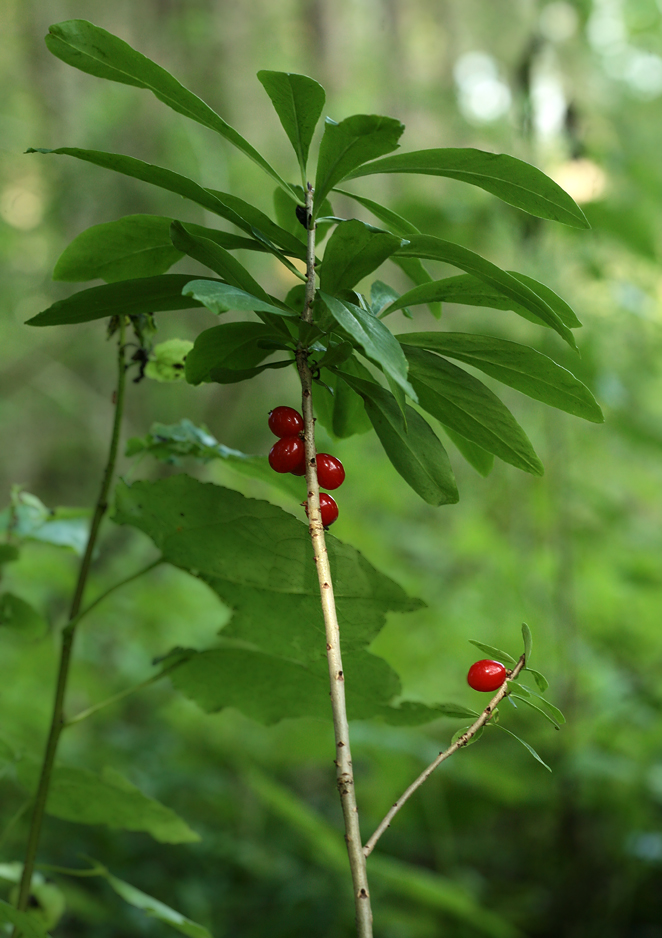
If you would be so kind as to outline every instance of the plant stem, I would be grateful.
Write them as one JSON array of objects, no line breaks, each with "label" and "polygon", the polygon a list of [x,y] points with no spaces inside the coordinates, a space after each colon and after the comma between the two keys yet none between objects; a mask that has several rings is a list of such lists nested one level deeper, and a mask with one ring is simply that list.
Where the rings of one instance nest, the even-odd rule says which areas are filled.
[{"label": "plant stem", "polygon": [[[51,722],[32,815],[17,905],[18,911],[25,911],[28,905],[35,862],[41,834],[51,778],[60,736],[64,727],[64,704],[76,626],[101,523],[108,506],[108,496],[116,462],[123,410],[126,372],[125,357],[125,318],[121,315],[120,320],[117,365],[118,369],[117,388],[114,397],[115,412],[108,456],[84,554],[81,563],[71,605],[68,622],[63,631],[59,666]],[[15,926],[12,938],[17,935],[19,929]]]},{"label": "plant stem", "polygon": [[110,587],[101,594],[84,609],[78,613],[75,619],[69,621],[68,627],[72,628],[76,628],[82,619],[88,615],[91,611],[113,592],[131,582],[165,562],[163,556],[154,561],[122,580]]},{"label": "plant stem", "polygon": [[509,682],[517,677],[525,665],[525,656],[522,655],[496,694],[478,718],[452,745],[442,752],[436,758],[405,791],[401,797],[395,802],[364,847],[363,852],[366,857],[370,855],[379,839],[389,826],[392,819],[416,790],[420,787],[440,764],[461,748],[466,746],[473,737],[493,716],[496,708],[503,698],[507,696],[510,691]]},{"label": "plant stem", "polygon": [[67,728],[84,720],[91,716],[95,713],[160,680],[177,667],[182,661],[178,661],[165,669],[137,684],[133,685],[102,701],[80,712],[70,719],[65,722],[63,728]]},{"label": "plant stem", "polygon": [[[312,400],[312,374],[309,366],[307,349],[299,346],[295,355],[302,388],[302,407],[304,426],[309,527],[320,586],[321,602],[325,625],[327,654],[336,748],[336,775],[345,824],[345,835],[354,891],[357,929],[358,938],[372,938],[372,918],[365,858],[362,847],[352,765],[345,695],[344,675],[340,645],[340,636],[335,604],[331,572],[320,508]],[[309,183],[306,188],[306,205],[308,229],[306,294],[302,320],[312,324],[312,310],[315,294],[315,226],[312,220],[313,190]]]}]

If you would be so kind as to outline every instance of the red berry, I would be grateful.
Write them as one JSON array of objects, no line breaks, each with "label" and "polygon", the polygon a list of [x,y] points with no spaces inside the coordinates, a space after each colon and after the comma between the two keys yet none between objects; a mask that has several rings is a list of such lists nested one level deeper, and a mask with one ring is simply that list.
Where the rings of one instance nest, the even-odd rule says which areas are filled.
[{"label": "red berry", "polygon": [[292,475],[299,476],[304,476],[306,472],[305,447],[304,443],[304,450],[302,454],[300,463],[296,467],[290,471]]},{"label": "red berry", "polygon": [[469,670],[467,677],[468,685],[477,691],[488,692],[494,691],[500,688],[506,679],[506,669],[503,664],[494,660],[484,659],[474,663]]},{"label": "red berry", "polygon": [[298,469],[300,465],[305,459],[305,449],[304,442],[297,436],[283,438],[277,441],[270,450],[268,458],[271,468],[277,472],[282,473],[286,473]]},{"label": "red berry", "polygon": [[304,422],[302,416],[293,408],[285,406],[278,406],[274,410],[270,411],[268,423],[270,429],[278,438],[292,437],[296,436],[304,430]]},{"label": "red berry", "polygon": [[[339,513],[338,507],[333,497],[321,491],[320,496],[320,507],[322,524],[326,529],[337,520]],[[308,515],[308,502],[307,501],[303,504]]]},{"label": "red berry", "polygon": [[317,470],[319,485],[324,488],[330,490],[337,489],[343,482],[345,478],[345,470],[340,460],[335,457],[325,453],[317,454]]}]

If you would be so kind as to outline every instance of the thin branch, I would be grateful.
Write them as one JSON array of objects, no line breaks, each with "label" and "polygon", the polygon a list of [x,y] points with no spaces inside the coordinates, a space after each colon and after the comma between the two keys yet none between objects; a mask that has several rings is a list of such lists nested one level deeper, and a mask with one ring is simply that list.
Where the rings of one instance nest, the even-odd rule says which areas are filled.
[{"label": "thin branch", "polygon": [[[100,526],[108,507],[108,497],[116,463],[122,420],[126,379],[125,344],[125,316],[120,316],[117,364],[118,371],[117,388],[114,397],[115,410],[108,456],[84,554],[82,559],[71,605],[68,623],[63,630],[60,659],[51,722],[37,790],[35,797],[17,905],[18,911],[25,911],[28,905],[35,862],[40,839],[52,773],[59,741],[64,725],[64,705],[76,627]],[[16,938],[19,928],[14,927],[12,938]]]},{"label": "thin branch", "polygon": [[522,655],[513,669],[507,673],[506,679],[496,694],[478,718],[450,747],[439,754],[436,758],[405,791],[398,801],[396,801],[365,845],[363,852],[366,858],[370,855],[379,839],[389,826],[393,818],[413,794],[429,777],[438,766],[461,748],[465,747],[478,731],[492,719],[496,708],[503,698],[510,693],[509,682],[517,677],[525,665],[525,656]]},{"label": "thin branch", "polygon": [[[308,361],[308,350],[300,346],[297,350],[296,359],[302,387],[302,407],[304,422],[309,527],[320,586],[321,602],[325,625],[327,654],[336,748],[336,777],[343,812],[347,847],[354,891],[357,929],[358,938],[372,938],[372,918],[365,858],[363,853],[353,774],[345,696],[344,674],[340,646],[340,636],[335,604],[331,571],[321,516],[317,473],[312,396],[312,376]],[[312,309],[315,296],[315,226],[312,219],[313,189],[308,183],[306,191],[306,205],[308,232],[307,251],[307,279],[304,310],[301,317],[304,322],[312,323]]]},{"label": "thin branch", "polygon": [[137,579],[166,561],[163,557],[159,558],[122,580],[110,587],[102,593],[84,609],[80,611],[74,620],[70,620],[68,627],[77,627],[81,620],[85,617],[106,598],[112,593],[118,589]]},{"label": "thin branch", "polygon": [[65,729],[84,720],[101,710],[160,680],[182,663],[180,660],[164,669],[155,675],[114,695],[80,712],[63,724]]}]

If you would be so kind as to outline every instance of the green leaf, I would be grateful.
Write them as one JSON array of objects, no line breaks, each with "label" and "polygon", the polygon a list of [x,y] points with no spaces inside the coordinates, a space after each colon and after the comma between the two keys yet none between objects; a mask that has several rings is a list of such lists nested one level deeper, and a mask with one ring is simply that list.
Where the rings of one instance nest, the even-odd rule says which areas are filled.
[{"label": "green leaf", "polygon": [[362,164],[397,148],[399,139],[405,128],[399,121],[392,118],[375,115],[353,115],[338,123],[327,117],[319,153],[315,186],[315,215],[319,215],[319,210],[324,199],[332,188],[354,169]]},{"label": "green leaf", "polygon": [[357,220],[349,220],[337,225],[326,247],[320,277],[320,288],[327,293],[334,295],[345,289],[350,289],[366,276],[378,267],[402,245],[401,239],[389,233],[375,229]]},{"label": "green leaf", "polygon": [[281,177],[251,144],[202,100],[183,86],[167,71],[134,49],[121,39],[85,20],[71,20],[50,26],[45,42],[52,53],[70,65],[95,76],[149,90],[161,101],[177,112],[217,132],[250,158],[285,189],[290,189]]},{"label": "green leaf", "polygon": [[258,72],[257,76],[270,98],[286,133],[295,151],[302,173],[305,173],[310,144],[325,102],[325,91],[319,83],[304,75],[274,71],[263,70]]},{"label": "green leaf", "polygon": [[481,476],[486,477],[491,473],[494,463],[494,456],[475,443],[467,439],[447,426],[443,426],[444,430],[463,456]]},{"label": "green leaf", "polygon": [[459,498],[455,481],[447,455],[441,443],[423,418],[411,407],[406,406],[406,422],[393,395],[377,384],[339,372],[340,377],[363,397],[366,411],[385,451],[396,470],[423,500],[435,506],[456,503]]},{"label": "green leaf", "polygon": [[197,237],[189,233],[181,223],[174,221],[171,226],[170,231],[173,245],[179,250],[210,268],[230,284],[257,297],[263,301],[269,303],[269,296],[243,265],[231,254],[224,248],[209,239]]},{"label": "green leaf", "polygon": [[357,202],[361,205],[369,210],[375,217],[388,227],[390,231],[403,237],[408,237],[409,234],[421,234],[420,230],[406,219],[387,207],[380,204],[372,200],[343,189],[335,188],[333,191],[337,192]]},{"label": "green leaf", "polygon": [[235,322],[222,324],[203,331],[197,338],[193,348],[187,357],[185,371],[187,382],[194,385],[213,380],[210,372],[217,367],[243,369],[253,369],[271,354],[271,350],[257,344],[266,338],[275,337],[276,333],[264,324],[252,322]]},{"label": "green leaf", "polygon": [[508,155],[492,153],[470,148],[444,148],[423,150],[390,156],[354,170],[347,178],[356,178],[377,173],[411,173],[449,177],[477,186],[495,195],[504,201],[535,216],[560,222],[571,227],[586,229],[590,227],[583,212],[570,196],[555,182],[534,166]]},{"label": "green leaf", "polygon": [[[473,274],[479,279],[519,303],[551,326],[573,349],[577,347],[572,333],[548,303],[520,280],[475,253],[459,245],[427,235],[411,235],[408,245],[402,247],[394,256],[427,258],[443,261]],[[411,303],[410,297],[406,293],[400,299],[400,303],[406,300],[407,305]]]},{"label": "green leaf", "polygon": [[327,368],[345,363],[355,352],[351,343],[347,341],[342,341],[336,344],[330,345],[321,358],[317,360],[315,367],[318,369]]},{"label": "green leaf", "polygon": [[[155,482],[119,483],[116,492],[116,523],[133,525],[149,535],[170,563],[195,573],[209,585],[235,613],[222,636],[247,642],[268,653],[306,662],[325,655],[324,627],[319,598],[319,587],[307,525],[281,509],[262,500],[249,499],[227,488],[203,483],[182,474]],[[358,551],[327,534],[327,547],[334,575],[334,591],[345,651],[367,647],[383,626],[387,610],[406,612],[421,608],[421,601],[408,598],[400,586],[373,568]]]},{"label": "green leaf", "polygon": [[426,349],[469,364],[501,382],[535,399],[569,413],[597,423],[605,421],[601,410],[589,389],[570,372],[545,355],[529,347],[507,340],[484,335],[445,332],[406,333],[395,337],[403,344]]},{"label": "green leaf", "polygon": [[[344,381],[338,378],[334,371],[321,370],[321,382],[330,389],[331,393],[320,387],[315,394],[315,409],[317,417],[328,432],[336,438],[342,439],[370,431],[372,427],[365,410],[362,398]],[[370,373],[353,355],[342,364],[342,371],[362,378],[369,381],[373,380]]]},{"label": "green leaf", "polygon": [[364,310],[352,303],[340,300],[319,290],[319,295],[336,322],[360,345],[367,357],[385,370],[403,389],[412,399],[416,400],[416,393],[407,379],[407,362],[401,347],[388,328],[370,312]]},{"label": "green leaf", "polygon": [[8,628],[29,639],[37,639],[43,637],[48,632],[48,624],[44,617],[29,603],[10,592],[5,592],[0,595],[0,628]]},{"label": "green leaf", "polygon": [[556,722],[561,725],[566,723],[566,719],[561,710],[552,704],[545,698],[539,694],[533,691],[525,685],[518,683],[519,690],[526,691],[526,696],[530,695],[536,698],[540,703],[551,715]]},{"label": "green leaf", "polygon": [[537,670],[526,667],[523,670],[531,673],[541,693],[543,693],[549,688],[549,683],[545,677]]},{"label": "green leaf", "polygon": [[[296,314],[292,311],[279,308],[269,301],[268,294],[266,301],[255,296],[243,289],[232,285],[213,280],[188,280],[184,287],[188,291],[185,295],[194,299],[196,305],[203,305],[216,314],[221,314],[229,310],[242,311],[264,312],[274,315],[296,318]],[[270,330],[271,335],[278,334]]]},{"label": "green leaf", "polygon": [[178,339],[172,339],[156,345],[153,350],[153,359],[149,361],[145,369],[145,373],[148,378],[161,382],[173,382],[180,381],[184,378],[185,362],[188,354],[194,346],[192,341]]},{"label": "green leaf", "polygon": [[440,718],[463,719],[470,717],[477,718],[479,714],[474,710],[452,703],[445,703],[433,704],[429,706],[419,703],[407,701],[403,701],[396,706],[385,707],[380,714],[385,723],[392,725],[420,725]]},{"label": "green leaf", "polygon": [[497,728],[502,730],[515,739],[523,746],[527,749],[532,756],[537,761],[551,773],[552,770],[542,759],[532,746],[516,735],[499,723],[500,724],[494,724]]},{"label": "green leaf", "polygon": [[559,723],[549,714],[525,696],[512,693],[509,696],[522,702],[539,713],[558,730],[560,727]]},{"label": "green leaf", "polygon": [[529,662],[532,650],[532,635],[530,627],[526,623],[522,623],[522,635],[524,647],[525,663]]},{"label": "green leaf", "polygon": [[0,544],[0,566],[5,564],[19,560],[20,554],[19,549],[15,546],[11,544]]},{"label": "green leaf", "polygon": [[164,274],[156,277],[146,277],[88,288],[54,304],[26,322],[33,326],[49,326],[67,324],[77,324],[119,315],[131,316],[168,310],[187,309],[203,305],[191,296],[182,294],[182,289],[190,282],[195,279],[195,275],[177,274]]},{"label": "green leaf", "polygon": [[469,640],[473,645],[496,660],[500,661],[504,663],[513,664],[517,663],[516,659],[507,653],[493,646],[473,640]]},{"label": "green leaf", "polygon": [[105,878],[120,897],[129,904],[147,913],[147,915],[164,923],[190,938],[212,938],[211,933],[204,927],[192,921],[163,903],[109,873],[105,873]]},{"label": "green leaf", "polygon": [[[417,285],[422,285],[432,282],[432,277],[419,259],[409,257],[405,258],[398,255],[392,255],[390,260],[395,263],[412,282]],[[428,307],[432,315],[438,320],[442,317],[442,305],[438,302],[430,302]]]},{"label": "green leaf", "polygon": [[[104,824],[111,828],[146,832],[161,843],[179,843],[199,841],[199,836],[172,810],[144,794],[116,770],[106,767],[100,775],[83,768],[58,766],[53,771],[46,811],[52,816],[77,823],[88,824]],[[29,791],[35,791],[38,780],[39,765],[23,759],[17,766],[19,780]]]},{"label": "green leaf", "polygon": [[10,924],[16,927],[17,931],[16,934],[25,938],[48,938],[46,928],[29,912],[20,912],[4,901],[0,899],[0,923]]},{"label": "green leaf", "polygon": [[[471,725],[465,726],[457,730],[453,735],[451,739],[451,745],[458,741],[471,727]],[[465,744],[465,748],[476,742],[482,735],[484,731],[484,726],[481,726]]]},{"label": "green leaf", "polygon": [[[278,245],[285,253],[306,260],[305,238],[304,243],[286,227],[282,227],[273,222],[266,214],[251,204],[234,195],[210,188],[206,190],[225,207],[226,211],[232,213],[241,219],[243,228],[254,237],[261,241],[272,253],[277,253],[273,245]],[[296,205],[283,193],[284,197],[288,199],[291,208],[295,212]],[[292,186],[292,190],[296,192],[303,191],[300,187]]]},{"label": "green leaf", "polygon": [[434,354],[408,345],[405,350],[410,366],[410,378],[422,407],[446,426],[512,465],[536,475],[542,475],[544,470],[528,438],[511,413],[493,392],[471,375]]},{"label": "green leaf", "polygon": [[11,533],[20,540],[35,540],[71,549],[79,555],[83,553],[87,543],[89,527],[89,511],[86,509],[58,507],[50,510],[36,496],[16,488],[12,493],[12,506],[0,512],[0,533]]},{"label": "green leaf", "polygon": [[373,313],[377,316],[389,305],[395,301],[400,296],[395,290],[387,284],[380,280],[376,280],[371,284],[370,293],[370,303]]}]

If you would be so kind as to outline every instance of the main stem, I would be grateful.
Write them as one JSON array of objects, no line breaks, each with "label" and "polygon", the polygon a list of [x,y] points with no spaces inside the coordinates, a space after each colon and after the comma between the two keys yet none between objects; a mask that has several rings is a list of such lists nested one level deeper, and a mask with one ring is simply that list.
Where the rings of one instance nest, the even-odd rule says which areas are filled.
[{"label": "main stem", "polygon": [[[302,409],[304,421],[307,490],[309,527],[320,586],[321,603],[324,617],[336,751],[336,775],[345,824],[345,834],[354,891],[357,929],[358,938],[372,938],[372,916],[366,868],[366,859],[363,852],[354,782],[345,696],[344,674],[340,646],[340,636],[335,604],[331,571],[320,510],[312,400],[312,374],[308,362],[308,350],[300,346],[295,354],[302,387]],[[312,324],[312,310],[315,294],[315,226],[312,219],[313,191],[308,183],[306,194],[306,205],[308,236],[307,245],[307,272],[305,302],[302,320]]]},{"label": "main stem", "polygon": [[[119,442],[124,400],[126,370],[125,361],[125,318],[120,316],[118,352],[118,372],[117,387],[114,399],[115,409],[112,433],[108,456],[84,554],[82,559],[69,614],[68,622],[62,632],[61,652],[50,728],[34,803],[17,906],[18,910],[25,911],[28,905],[37,851],[39,844],[53,768],[60,736],[65,725],[64,716],[64,703],[77,622],[100,526],[108,505],[108,495],[114,471]],[[14,928],[13,938],[18,934],[18,928]]]}]

